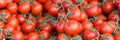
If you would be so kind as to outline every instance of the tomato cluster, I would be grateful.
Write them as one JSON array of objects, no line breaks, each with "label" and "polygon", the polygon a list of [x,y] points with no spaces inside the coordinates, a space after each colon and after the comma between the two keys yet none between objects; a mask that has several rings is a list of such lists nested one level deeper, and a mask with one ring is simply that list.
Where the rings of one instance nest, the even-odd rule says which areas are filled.
[{"label": "tomato cluster", "polygon": [[0,0],[0,40],[120,40],[120,0]]}]

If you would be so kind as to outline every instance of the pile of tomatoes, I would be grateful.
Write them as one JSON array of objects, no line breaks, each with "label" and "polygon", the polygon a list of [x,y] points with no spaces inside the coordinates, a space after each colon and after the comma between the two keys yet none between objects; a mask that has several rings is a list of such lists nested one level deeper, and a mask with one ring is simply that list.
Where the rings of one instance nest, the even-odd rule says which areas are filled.
[{"label": "pile of tomatoes", "polygon": [[120,0],[0,0],[0,40],[120,40]]}]

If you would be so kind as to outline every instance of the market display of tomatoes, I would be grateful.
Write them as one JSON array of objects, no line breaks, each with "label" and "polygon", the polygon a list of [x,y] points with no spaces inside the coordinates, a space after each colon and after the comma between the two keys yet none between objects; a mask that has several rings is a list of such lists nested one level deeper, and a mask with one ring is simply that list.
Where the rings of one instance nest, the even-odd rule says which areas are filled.
[{"label": "market display of tomatoes", "polygon": [[0,0],[0,40],[120,40],[120,0]]}]

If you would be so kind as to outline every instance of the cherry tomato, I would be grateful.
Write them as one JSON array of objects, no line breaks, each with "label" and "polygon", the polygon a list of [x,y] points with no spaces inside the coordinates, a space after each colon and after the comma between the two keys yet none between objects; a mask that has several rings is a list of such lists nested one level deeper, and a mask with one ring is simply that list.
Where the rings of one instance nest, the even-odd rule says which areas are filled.
[{"label": "cherry tomato", "polygon": [[13,31],[12,32],[12,33],[14,37],[14,38],[11,39],[15,40],[24,40],[24,36],[22,32],[15,30]]},{"label": "cherry tomato", "polygon": [[39,34],[35,32],[32,32],[28,34],[27,40],[41,40],[39,38]]},{"label": "cherry tomato", "polygon": [[31,7],[30,6],[27,2],[23,2],[25,3],[20,4],[18,7],[19,12],[24,13],[25,13],[29,12]]},{"label": "cherry tomato", "polygon": [[48,23],[48,24],[42,27],[41,26],[41,30],[45,30],[46,31],[51,32],[53,28],[51,24]]},{"label": "cherry tomato", "polygon": [[58,40],[70,40],[70,38],[69,37],[65,37],[66,35],[67,34],[62,33],[58,35]]},{"label": "cherry tomato", "polygon": [[7,0],[0,0],[0,9],[5,7],[7,4]]},{"label": "cherry tomato", "polygon": [[17,12],[17,10],[18,8],[16,3],[9,3],[6,8],[8,10],[13,14],[16,14]]},{"label": "cherry tomato", "polygon": [[17,16],[16,16],[19,21],[20,24],[24,23],[26,21],[26,17],[25,17],[21,14],[17,14]]},{"label": "cherry tomato", "polygon": [[81,22],[82,22],[86,21],[88,17],[86,13],[87,12],[82,11],[81,17],[80,18]]},{"label": "cherry tomato", "polygon": [[111,13],[110,13],[108,17],[108,20],[111,21],[116,22],[118,18],[117,19],[117,14]]},{"label": "cherry tomato", "polygon": [[81,19],[80,18],[82,13],[80,9],[77,7],[73,7],[71,10],[72,14],[70,15],[70,19],[73,20],[80,21]]},{"label": "cherry tomato", "polygon": [[44,3],[49,0],[38,0],[38,2],[43,3]]},{"label": "cherry tomato", "polygon": [[75,36],[79,34],[83,31],[83,27],[82,24],[74,20],[72,20],[68,21],[65,25],[65,32],[70,35],[73,36]]},{"label": "cherry tomato", "polygon": [[103,6],[103,11],[107,14],[108,14],[114,10],[114,6],[112,2],[106,2]]},{"label": "cherry tomato", "polygon": [[42,5],[36,1],[35,1],[32,6],[31,10],[33,14],[41,14],[43,9]]},{"label": "cherry tomato", "polygon": [[85,30],[89,29],[94,27],[95,26],[91,23],[93,22],[85,21],[81,23],[83,24],[82,25],[84,29]]},{"label": "cherry tomato", "polygon": [[61,22],[57,23],[56,29],[58,33],[64,33],[65,22],[64,24],[64,22]]},{"label": "cherry tomato", "polygon": [[20,1],[20,0],[11,0],[15,3],[21,2]]},{"label": "cherry tomato", "polygon": [[1,10],[0,13],[0,15],[7,15],[3,18],[6,19],[7,19],[12,16],[11,12],[7,10]]},{"label": "cherry tomato", "polygon": [[115,35],[114,36],[114,40],[120,40],[120,33],[119,33]]}]

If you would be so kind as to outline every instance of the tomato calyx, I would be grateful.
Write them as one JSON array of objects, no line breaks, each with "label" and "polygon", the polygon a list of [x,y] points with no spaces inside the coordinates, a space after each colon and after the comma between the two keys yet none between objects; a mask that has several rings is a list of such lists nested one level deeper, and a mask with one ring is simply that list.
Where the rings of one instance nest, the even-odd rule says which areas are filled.
[{"label": "tomato calyx", "polygon": [[83,40],[81,36],[82,35],[78,35],[74,38],[71,39],[73,40]]},{"label": "tomato calyx", "polygon": [[108,35],[100,35],[102,36],[104,40],[108,40],[108,38],[109,40]]},{"label": "tomato calyx", "polygon": [[[7,30],[0,27],[0,36],[4,37],[2,38],[4,39],[9,38],[13,39],[11,38],[15,38],[14,37],[10,30],[8,28]],[[10,36],[6,36],[1,32],[5,31],[6,34]]]},{"label": "tomato calyx", "polygon": [[1,18],[3,22],[7,22],[8,21],[4,18],[7,16],[6,12],[2,12],[0,15],[0,20]]},{"label": "tomato calyx", "polygon": [[44,40],[44,35],[40,35],[40,40]]}]

